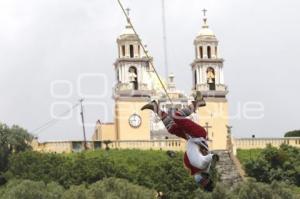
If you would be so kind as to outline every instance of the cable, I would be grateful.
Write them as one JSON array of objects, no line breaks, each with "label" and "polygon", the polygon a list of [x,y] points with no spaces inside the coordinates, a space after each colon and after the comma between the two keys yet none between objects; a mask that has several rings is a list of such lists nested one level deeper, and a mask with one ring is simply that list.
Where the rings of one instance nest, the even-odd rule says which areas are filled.
[{"label": "cable", "polygon": [[[39,127],[35,128],[34,130],[30,131],[30,135],[31,134],[35,136],[37,136],[43,132],[40,132],[40,131],[50,127],[54,125],[55,123],[59,121],[59,119],[54,118],[52,119],[51,119]],[[78,106],[80,105],[80,103],[76,103],[78,104],[73,105],[70,109],[65,111],[58,115],[60,117],[68,113],[74,109]],[[38,132],[40,133],[35,133]]]},{"label": "cable", "polygon": [[[147,59],[150,59],[149,55],[141,41],[141,40],[136,31],[130,20],[130,19],[125,10],[121,2],[119,1],[121,0],[118,0],[118,2],[127,20],[134,32],[134,33],[138,39],[138,41],[143,50],[145,55],[146,55]],[[170,102],[173,108],[174,105],[173,102],[168,93],[167,90],[164,85],[158,74],[158,73],[155,68],[152,62],[149,62],[159,81]]]}]

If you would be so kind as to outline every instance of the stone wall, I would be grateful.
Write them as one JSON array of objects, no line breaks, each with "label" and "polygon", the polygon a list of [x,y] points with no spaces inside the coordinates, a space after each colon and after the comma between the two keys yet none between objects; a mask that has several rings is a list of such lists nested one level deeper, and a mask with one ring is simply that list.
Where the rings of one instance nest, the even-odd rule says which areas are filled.
[{"label": "stone wall", "polygon": [[231,153],[226,150],[217,150],[219,151],[214,151],[214,153],[218,154],[220,158],[219,162],[217,163],[216,168],[219,174],[220,174],[220,178],[221,182],[230,187],[235,184],[242,181],[244,176],[243,170],[242,169],[239,164],[238,160],[235,160]]}]

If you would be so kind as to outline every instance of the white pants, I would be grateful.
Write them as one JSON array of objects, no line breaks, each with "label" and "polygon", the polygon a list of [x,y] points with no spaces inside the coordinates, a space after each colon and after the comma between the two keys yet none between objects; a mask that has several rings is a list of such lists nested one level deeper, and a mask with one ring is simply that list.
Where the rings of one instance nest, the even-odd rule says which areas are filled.
[{"label": "white pants", "polygon": [[213,154],[209,153],[208,155],[202,155],[202,154],[199,149],[199,146],[195,143],[194,143],[192,138],[190,138],[187,142],[187,154],[190,164],[195,167],[205,171],[208,172],[209,170],[212,159]]}]

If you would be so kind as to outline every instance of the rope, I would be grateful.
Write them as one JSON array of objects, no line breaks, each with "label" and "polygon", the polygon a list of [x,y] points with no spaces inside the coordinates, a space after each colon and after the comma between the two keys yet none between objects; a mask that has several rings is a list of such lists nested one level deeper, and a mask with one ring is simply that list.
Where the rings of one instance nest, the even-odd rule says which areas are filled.
[{"label": "rope", "polygon": [[[131,22],[129,17],[126,12],[121,2],[119,1],[121,0],[118,0],[118,2],[128,22],[133,30],[134,33],[138,39],[139,44],[142,48],[144,52],[145,56],[146,54],[147,59],[151,59],[143,44],[142,43],[142,42],[135,29]],[[167,91],[167,90],[164,85],[161,79],[152,62],[149,62],[151,67],[153,68],[153,70],[155,73],[163,89],[166,94],[166,95],[172,106],[174,106],[173,102]]]},{"label": "rope", "polygon": [[[30,131],[30,135],[31,134],[35,136],[37,136],[43,132],[39,132],[42,130],[44,130],[52,126],[57,122],[60,120],[55,118],[54,118],[52,119],[51,119],[39,127],[35,128],[34,130]],[[75,108],[81,104],[78,103],[74,105],[69,109],[65,111],[58,115],[61,116],[62,116],[68,113]]]}]

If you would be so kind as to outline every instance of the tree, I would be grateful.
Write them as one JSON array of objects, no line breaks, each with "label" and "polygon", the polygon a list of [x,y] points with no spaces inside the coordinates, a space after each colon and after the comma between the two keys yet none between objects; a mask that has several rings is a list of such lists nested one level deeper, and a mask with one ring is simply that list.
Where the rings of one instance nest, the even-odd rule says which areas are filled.
[{"label": "tree", "polygon": [[24,129],[16,125],[11,126],[13,127],[8,127],[7,125],[0,123],[0,185],[4,183],[5,181],[1,173],[4,172],[7,168],[9,156],[13,153],[17,153],[23,151],[31,149],[31,147],[29,144],[32,140],[33,137]]},{"label": "tree", "polygon": [[62,196],[65,190],[62,186],[55,182],[50,182],[52,183],[47,184],[46,189],[47,195],[47,199],[58,199],[62,198]]},{"label": "tree", "polygon": [[300,186],[300,149],[287,145],[281,145],[280,148],[275,148],[270,145],[263,149],[258,157],[254,160],[249,160],[244,163],[245,170],[248,176],[253,177],[260,182],[270,183],[275,180],[277,181],[281,181],[299,186]]},{"label": "tree", "polygon": [[142,199],[154,199],[156,194],[155,191],[138,185],[133,184],[128,181],[123,179],[113,178],[106,178],[102,180],[92,184],[90,186],[86,185],[76,185],[72,186],[67,190],[58,184],[53,182],[47,184],[41,181],[21,180],[12,180],[4,186],[0,187],[0,198],[3,199],[9,198],[18,199],[79,199]]},{"label": "tree", "polygon": [[67,199],[88,199],[86,192],[86,187],[84,185],[80,185],[78,186],[71,186],[69,190],[68,190],[63,194],[62,198]]},{"label": "tree", "polygon": [[50,183],[47,185],[43,182],[39,181],[21,180],[11,180],[0,192],[0,198],[4,198],[23,199],[31,199],[35,198],[44,199],[60,199],[62,195],[64,192],[64,188],[56,183]]},{"label": "tree", "polygon": [[292,130],[294,131],[290,131],[286,133],[285,133],[284,137],[300,137],[300,130]]},{"label": "tree", "polygon": [[269,199],[275,199],[273,198],[283,199],[287,198],[291,199],[298,198],[295,194],[291,193],[291,189],[290,189],[288,184],[283,183],[279,183],[275,181],[272,182],[271,185],[257,182],[253,179],[248,179],[248,181],[241,183],[229,194],[229,198],[234,199],[250,199],[248,198],[255,199],[262,199],[260,198]]},{"label": "tree", "polygon": [[88,198],[93,199],[101,198],[106,199],[116,198],[117,199],[148,199],[155,198],[155,191],[138,185],[133,184],[126,180],[122,179],[110,178],[108,178],[101,181],[99,181],[95,183],[90,186],[88,192],[87,191]]},{"label": "tree", "polygon": [[[41,153],[33,151],[28,151],[20,153],[14,154],[10,157],[9,168],[6,174],[12,178],[16,177],[24,179],[37,180],[42,180],[47,183],[53,181],[58,182],[66,188],[68,188],[72,185],[91,184],[96,182],[105,178],[114,177],[126,179],[130,182],[152,189],[163,192],[166,195],[171,194],[173,195],[184,190],[190,192],[197,188],[193,179],[185,169],[182,164],[182,153],[178,153],[175,158],[170,158],[165,152],[161,151],[123,150],[98,150],[96,151],[88,151],[83,153],[67,154],[69,155],[61,154]],[[171,198],[177,198],[175,196]]]}]

